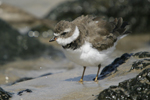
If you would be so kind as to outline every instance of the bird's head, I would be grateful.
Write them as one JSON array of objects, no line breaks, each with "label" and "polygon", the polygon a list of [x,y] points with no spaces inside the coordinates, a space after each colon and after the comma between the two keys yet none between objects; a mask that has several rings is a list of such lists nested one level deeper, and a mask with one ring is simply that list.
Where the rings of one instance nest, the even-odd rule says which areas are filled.
[{"label": "bird's head", "polygon": [[56,32],[52,35],[54,35],[52,39],[49,40],[49,42],[57,41],[58,43],[59,44],[64,46],[65,45],[70,43],[76,39],[79,35],[79,31],[77,26],[71,22],[67,21],[60,21],[55,27],[54,32]]}]

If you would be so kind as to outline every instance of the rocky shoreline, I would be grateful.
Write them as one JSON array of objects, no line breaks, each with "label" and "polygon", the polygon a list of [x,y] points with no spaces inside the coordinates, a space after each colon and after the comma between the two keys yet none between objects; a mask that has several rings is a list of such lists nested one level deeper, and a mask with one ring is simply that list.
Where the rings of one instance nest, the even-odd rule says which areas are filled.
[{"label": "rocky shoreline", "polygon": [[117,99],[124,100],[149,100],[150,98],[150,52],[140,52],[133,54],[133,57],[136,57],[141,58],[137,60],[132,63],[132,66],[130,70],[128,71],[130,72],[135,70],[139,70],[141,71],[135,78],[129,79],[119,83],[118,86],[111,86],[108,88],[104,90],[99,94],[98,99],[99,100],[107,100],[105,99],[112,100],[119,100]]},{"label": "rocky shoreline", "polygon": [[[131,76],[127,78],[126,79],[120,79],[124,81],[117,83],[119,85],[110,85],[109,88],[98,90],[101,91],[98,96],[91,96],[94,97],[96,100],[96,97],[99,100],[106,100],[104,99],[113,100],[120,99],[136,100],[140,98],[141,99],[149,100],[150,98],[149,94],[150,90],[149,91],[150,83],[150,52],[137,52],[139,53],[127,54],[123,54],[122,56],[115,59],[112,64],[109,65],[104,68],[103,69],[100,75],[99,79],[99,83],[101,83],[102,79],[103,81],[111,78],[115,78],[114,79],[119,76],[122,77],[128,76],[128,74],[136,73],[135,77]],[[28,81],[28,84],[32,84],[35,82],[32,81],[36,80],[35,83],[40,79],[40,77],[36,77],[38,78],[33,78],[27,79],[27,78],[22,81],[18,81],[18,80],[12,84],[8,86],[2,86],[0,93],[1,95],[0,97],[3,98],[7,98],[4,100],[8,100],[14,96],[14,98],[13,100],[17,97],[17,94],[21,99],[21,95],[22,96],[27,94],[22,93],[25,92],[30,93],[31,96],[35,89],[24,88],[23,91],[22,89],[18,89],[20,88],[19,86],[17,87],[18,82],[21,82],[20,85],[24,86],[24,82]],[[10,93],[8,88],[6,92],[4,89],[8,87],[11,89],[9,90],[20,90],[22,91],[16,91],[16,93],[11,91]],[[54,75],[50,73],[50,74],[41,75],[41,77],[48,77]],[[114,67],[114,70],[110,70],[110,68],[108,68],[108,66]],[[82,84],[78,84],[81,86],[79,87],[85,86]],[[17,88],[14,88],[14,85],[16,85]],[[62,100],[64,99],[59,98],[58,100]],[[50,86],[45,86],[48,88],[50,88]],[[84,83],[85,84],[87,84],[86,80]],[[71,80],[69,84],[72,84]],[[28,99],[27,95],[25,98]],[[120,81],[118,77],[118,80],[116,81]],[[113,80],[110,81],[113,83]],[[66,89],[67,89],[67,87],[63,88]],[[122,62],[124,63],[120,63],[120,61]],[[92,83],[90,84],[94,84],[96,83]],[[87,78],[90,77],[89,75]],[[29,85],[25,86],[28,87],[28,86]],[[118,65],[117,67],[115,66]],[[126,69],[125,67],[126,65]]]}]

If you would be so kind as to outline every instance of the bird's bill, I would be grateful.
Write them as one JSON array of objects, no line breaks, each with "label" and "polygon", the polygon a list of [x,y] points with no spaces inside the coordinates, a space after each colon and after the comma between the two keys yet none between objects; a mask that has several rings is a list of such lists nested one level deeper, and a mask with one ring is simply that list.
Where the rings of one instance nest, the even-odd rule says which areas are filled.
[{"label": "bird's bill", "polygon": [[56,36],[52,36],[54,37],[50,39],[49,42],[52,42],[57,40]]}]

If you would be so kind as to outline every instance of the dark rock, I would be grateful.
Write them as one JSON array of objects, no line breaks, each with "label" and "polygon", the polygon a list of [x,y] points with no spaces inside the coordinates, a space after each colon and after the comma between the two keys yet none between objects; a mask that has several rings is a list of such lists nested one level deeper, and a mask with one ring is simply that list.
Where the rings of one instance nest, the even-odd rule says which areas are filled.
[{"label": "dark rock", "polygon": [[136,70],[145,68],[150,65],[150,61],[149,56],[150,58],[150,52],[144,51],[146,52],[138,52],[134,54],[133,53],[133,57],[143,58],[145,59],[141,59],[134,62],[133,63],[131,68],[130,71],[134,69],[136,69]]},{"label": "dark rock", "polygon": [[25,35],[20,34],[17,30],[13,28],[7,23],[0,19],[0,52],[0,64],[4,64],[9,61],[13,61],[16,57],[19,57],[23,59],[31,58],[35,58],[40,56],[46,53],[47,53],[46,56],[48,56],[52,58],[54,58],[58,56],[64,57],[64,55],[61,50],[56,49],[52,46],[48,46],[42,43],[35,37],[29,37],[27,34]]},{"label": "dark rock", "polygon": [[72,20],[79,16],[84,15],[90,15],[105,16],[109,18],[109,20],[115,19],[113,18],[115,17],[123,17],[124,19],[125,20],[130,22],[132,26],[131,26],[133,33],[138,32],[136,33],[145,32],[149,32],[150,30],[149,26],[150,26],[150,6],[149,7],[150,3],[149,0],[75,0],[73,1],[67,1],[59,5],[52,10],[51,11],[46,17],[47,18],[54,20],[59,20],[57,21],[64,20]]},{"label": "dark rock", "polygon": [[100,93],[98,97],[98,100],[134,100],[132,98],[126,95],[125,94],[122,90],[119,89],[115,91],[112,89],[106,89]]},{"label": "dark rock", "polygon": [[141,58],[150,57],[150,52],[144,51],[146,52],[139,52],[134,54],[133,56]]},{"label": "dark rock", "polygon": [[29,89],[25,89],[27,90],[23,90],[17,93],[19,94],[16,95],[22,96],[23,92],[31,93],[33,91]]},{"label": "dark rock", "polygon": [[120,82],[118,86],[111,86],[107,89],[103,90],[98,96],[98,100],[150,100],[150,68],[143,70],[139,75],[138,75],[134,78],[121,82]]},{"label": "dark rock", "polygon": [[13,94],[13,93],[8,92],[4,90],[0,87],[0,100],[9,100],[9,98],[11,98]]},{"label": "dark rock", "polygon": [[29,56],[35,56],[39,55],[41,51],[45,50],[46,46],[38,41],[36,38],[32,38],[27,36],[28,35],[21,35],[18,31],[13,28],[8,24],[0,19],[0,48],[0,64],[3,64],[8,61],[14,60],[15,57],[21,57],[23,58]]},{"label": "dark rock", "polygon": [[107,76],[111,75],[111,71],[112,73],[115,69],[116,71],[116,68],[120,66],[121,64],[126,63],[124,62],[132,56],[132,54],[124,53],[126,54],[124,54],[120,57],[116,58],[111,64],[103,68],[103,69],[100,74],[100,77],[98,77],[98,80],[102,79]]},{"label": "dark rock", "polygon": [[[149,57],[150,52],[137,52],[139,53],[129,54],[125,54],[121,57],[114,60],[114,62],[103,69],[99,78],[104,78],[106,76],[111,75],[113,74],[114,76],[118,75],[122,75],[121,73],[123,73],[123,75],[129,73],[132,73],[130,72],[134,69],[138,70],[139,68],[142,72],[139,74],[134,78],[126,80],[122,82],[120,82],[118,86],[111,86],[108,88],[102,91],[98,96],[98,100],[150,100],[150,66],[150,55]],[[122,66],[121,68],[118,66],[122,64],[129,59],[129,62],[133,62],[131,64],[127,64],[127,66]],[[113,73],[112,74],[111,70],[114,71],[115,69],[116,68],[117,68],[115,72]],[[125,67],[127,68],[122,68]],[[121,71],[123,72],[118,72]],[[143,68],[143,72],[142,70]],[[125,55],[127,56],[124,56]],[[134,61],[135,60],[137,61]],[[127,71],[124,71],[125,70]]]},{"label": "dark rock", "polygon": [[111,75],[113,71],[114,72],[115,71],[116,72],[117,71],[117,67],[118,67],[124,63],[125,63],[126,59],[127,61],[132,55],[132,57],[145,58],[143,59],[138,60],[138,59],[132,63],[132,66],[130,70],[129,68],[129,72],[134,69],[136,69],[136,70],[145,68],[150,65],[150,61],[149,56],[150,58],[150,52],[144,51],[146,52],[138,52],[134,54],[131,53],[131,54],[126,53],[122,55],[122,56],[117,58],[109,65],[103,68],[103,70],[101,72],[99,78],[98,76],[98,80],[105,78],[107,76]]},{"label": "dark rock", "polygon": [[135,69],[139,70],[137,69],[142,69],[148,66],[149,64],[150,66],[150,59],[143,59],[141,60],[140,60],[133,62],[132,66],[130,70],[131,72],[131,70]]}]

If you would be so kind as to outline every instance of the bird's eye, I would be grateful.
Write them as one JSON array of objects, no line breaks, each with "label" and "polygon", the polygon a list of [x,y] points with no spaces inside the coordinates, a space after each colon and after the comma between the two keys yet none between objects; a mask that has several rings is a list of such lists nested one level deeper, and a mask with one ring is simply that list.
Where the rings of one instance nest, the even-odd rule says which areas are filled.
[{"label": "bird's eye", "polygon": [[68,32],[64,32],[60,35],[64,35]]}]

